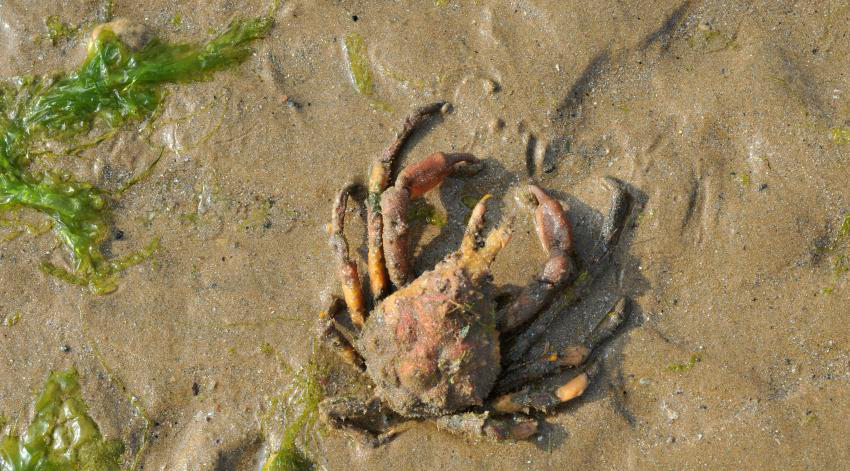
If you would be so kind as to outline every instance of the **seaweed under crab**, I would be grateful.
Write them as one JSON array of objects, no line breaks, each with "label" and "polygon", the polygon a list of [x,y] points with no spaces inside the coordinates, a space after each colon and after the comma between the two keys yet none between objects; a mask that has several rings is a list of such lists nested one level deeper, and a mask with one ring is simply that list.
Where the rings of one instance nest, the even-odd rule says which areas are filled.
[{"label": "seaweed under crab", "polygon": [[[435,419],[439,428],[466,435],[521,440],[536,434],[539,422],[532,414],[547,414],[556,406],[581,395],[598,369],[592,358],[593,349],[610,337],[626,318],[627,301],[622,297],[583,341],[544,358],[525,359],[530,347],[544,332],[536,318],[564,289],[576,281],[578,270],[572,243],[572,229],[562,205],[541,188],[532,184],[527,188],[536,202],[535,225],[541,243],[548,257],[539,275],[501,308],[495,301],[497,293],[488,268],[510,237],[509,223],[484,234],[487,196],[473,208],[460,249],[420,276],[413,278],[406,214],[409,203],[436,186],[459,167],[478,163],[471,154],[447,154],[438,152],[400,171],[391,187],[389,181],[392,165],[409,136],[423,122],[446,108],[442,102],[421,107],[409,117],[393,143],[372,167],[368,186],[367,211],[369,284],[374,306],[369,314],[357,263],[351,259],[343,230],[347,200],[355,185],[343,187],[336,199],[332,215],[330,243],[336,258],[349,319],[342,318],[344,303],[336,298],[321,318],[321,335],[346,362],[365,372],[374,384],[375,397],[368,402],[332,396],[320,404],[321,416],[331,426],[349,431],[363,443],[374,447],[393,437],[395,425],[408,419]],[[606,179],[613,193],[612,207],[604,221],[601,240],[592,261],[599,262],[609,254],[619,239],[632,200],[624,185],[613,179]],[[540,379],[571,369],[567,378],[554,386],[538,384]]]}]

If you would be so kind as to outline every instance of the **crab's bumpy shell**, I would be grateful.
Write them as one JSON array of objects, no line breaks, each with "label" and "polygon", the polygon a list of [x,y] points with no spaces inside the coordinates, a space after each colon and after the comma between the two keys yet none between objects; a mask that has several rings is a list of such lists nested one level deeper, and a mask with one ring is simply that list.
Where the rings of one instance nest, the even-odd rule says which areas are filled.
[{"label": "crab's bumpy shell", "polygon": [[384,300],[370,316],[359,339],[359,350],[364,353],[368,373],[378,388],[377,394],[397,412],[406,417],[435,417],[462,410],[482,403],[491,390],[500,371],[499,335],[495,327],[495,308],[486,292],[490,290],[489,283],[474,282],[458,261],[458,256],[452,256]]}]

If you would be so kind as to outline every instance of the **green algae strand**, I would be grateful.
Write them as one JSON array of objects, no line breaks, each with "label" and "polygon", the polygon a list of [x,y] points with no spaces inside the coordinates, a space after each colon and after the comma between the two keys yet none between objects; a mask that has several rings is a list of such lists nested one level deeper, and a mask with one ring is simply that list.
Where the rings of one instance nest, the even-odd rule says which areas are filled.
[{"label": "green algae strand", "polygon": [[286,405],[285,416],[286,423],[281,439],[279,448],[271,455],[261,471],[307,471],[315,468],[314,464],[303,450],[309,445],[310,436],[314,434],[318,418],[318,408],[323,396],[323,389],[320,382],[321,374],[318,364],[311,360],[308,365],[296,374],[290,386],[283,396],[283,401],[274,401],[273,408],[281,403]]}]

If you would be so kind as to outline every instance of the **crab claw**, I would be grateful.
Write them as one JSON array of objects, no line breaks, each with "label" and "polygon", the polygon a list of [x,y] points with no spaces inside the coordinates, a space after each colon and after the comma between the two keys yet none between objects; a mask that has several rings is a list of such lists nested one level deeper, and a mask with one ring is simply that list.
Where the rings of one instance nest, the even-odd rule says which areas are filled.
[{"label": "crab claw", "polygon": [[568,282],[574,270],[571,259],[572,253],[572,231],[571,226],[561,205],[543,190],[535,185],[529,185],[528,189],[535,198],[538,204],[535,210],[535,226],[538,237],[548,257],[541,274],[522,290],[519,296],[508,308],[500,322],[500,331],[509,332],[526,323],[551,302],[556,293]]},{"label": "crab claw", "polygon": [[462,259],[473,277],[483,275],[487,273],[490,265],[497,255],[509,242],[511,235],[510,223],[491,231],[484,239],[482,232],[485,222],[485,216],[487,204],[492,195],[487,194],[473,208],[461,246]]},{"label": "crab claw", "polygon": [[540,241],[544,249],[551,256],[554,250],[566,254],[572,250],[572,228],[560,204],[537,185],[529,185],[528,189],[536,199],[538,204],[535,213],[536,230]]}]

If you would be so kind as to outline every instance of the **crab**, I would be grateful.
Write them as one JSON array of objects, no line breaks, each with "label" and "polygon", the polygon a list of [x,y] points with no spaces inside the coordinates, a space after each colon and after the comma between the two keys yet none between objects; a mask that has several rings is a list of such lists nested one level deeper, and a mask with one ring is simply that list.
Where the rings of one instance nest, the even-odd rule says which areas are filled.
[{"label": "crab", "polygon": [[[414,278],[407,216],[409,205],[454,172],[480,163],[472,154],[437,152],[399,172],[393,185],[389,185],[391,169],[404,144],[416,128],[432,116],[447,111],[447,104],[435,103],[420,108],[407,118],[393,143],[371,168],[366,199],[369,283],[372,308],[370,312],[356,261],[351,257],[343,228],[348,199],[358,186],[349,183],[336,195],[330,227],[330,240],[344,297],[334,299],[320,317],[320,335],[345,361],[367,375],[373,384],[374,397],[367,401],[343,397],[326,398],[320,405],[320,415],[329,426],[347,431],[368,446],[378,446],[396,435],[397,425],[408,420],[435,419],[438,428],[470,436],[507,440],[525,440],[538,432],[538,417],[552,412],[558,405],[582,395],[599,368],[593,350],[611,336],[627,317],[627,300],[621,297],[583,341],[539,358],[526,358],[531,346],[541,337],[556,314],[545,308],[579,278],[579,263],[573,249],[571,225],[561,204],[537,184],[526,187],[535,204],[535,229],[547,257],[540,274],[506,302],[502,302],[489,270],[491,263],[510,238],[510,222],[483,234],[489,196],[482,198],[472,210],[460,248],[426,272]],[[612,207],[603,221],[602,236],[587,267],[597,266],[613,251],[621,232],[632,200],[624,184],[609,177],[605,180],[613,195]],[[554,376],[560,379],[555,385],[541,379]]]}]

